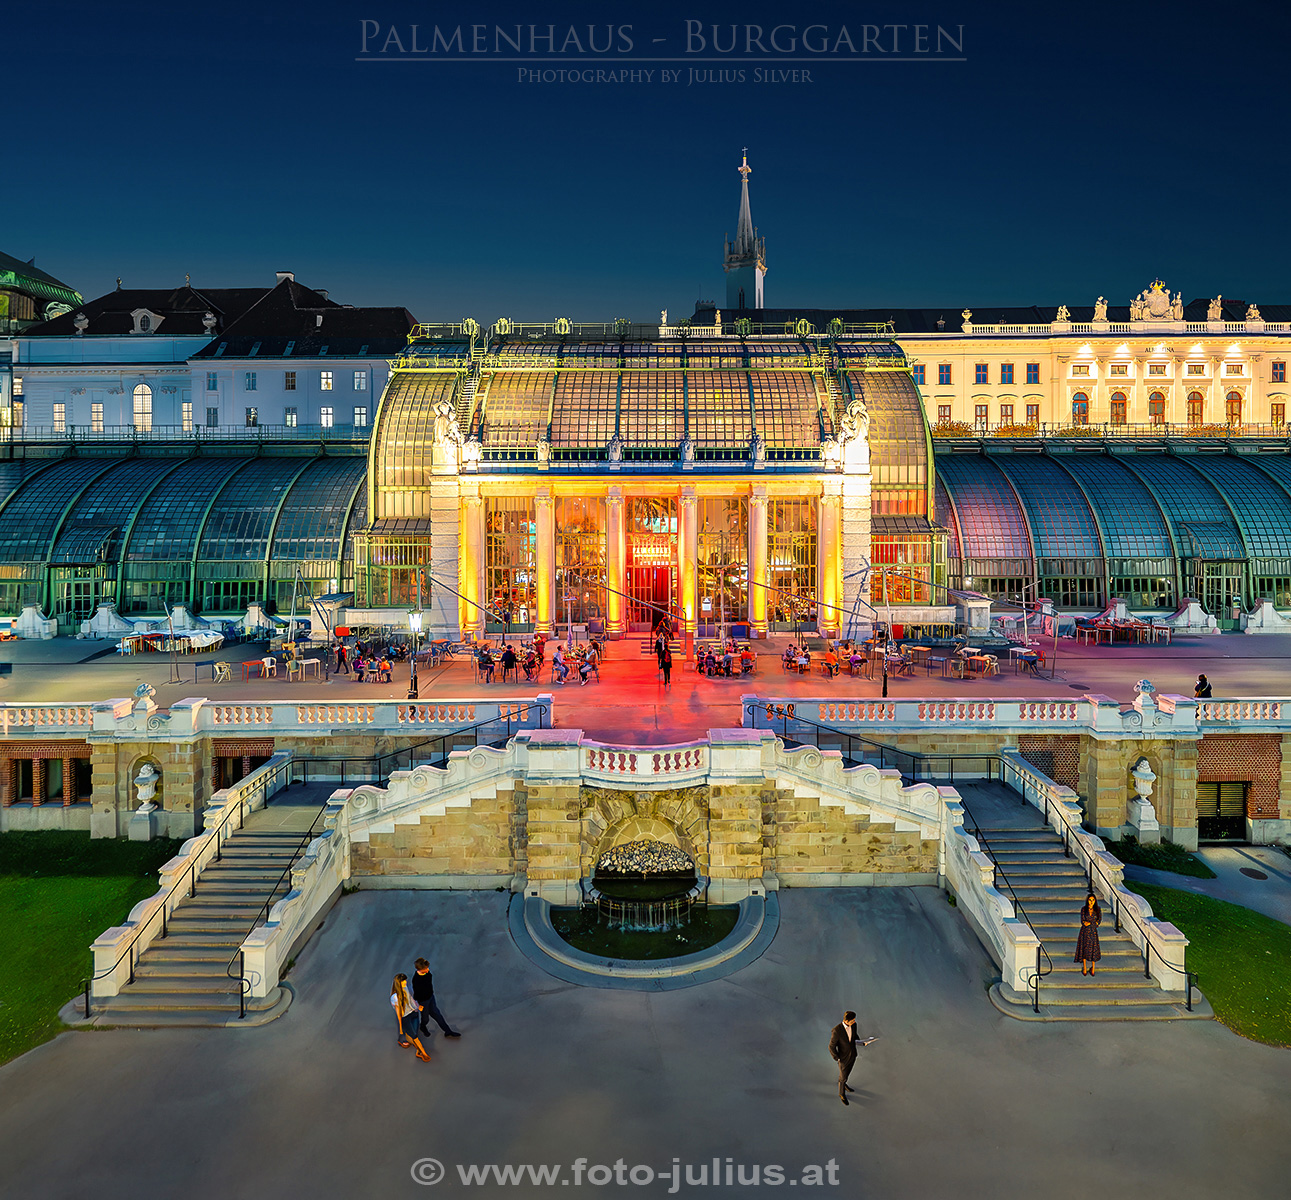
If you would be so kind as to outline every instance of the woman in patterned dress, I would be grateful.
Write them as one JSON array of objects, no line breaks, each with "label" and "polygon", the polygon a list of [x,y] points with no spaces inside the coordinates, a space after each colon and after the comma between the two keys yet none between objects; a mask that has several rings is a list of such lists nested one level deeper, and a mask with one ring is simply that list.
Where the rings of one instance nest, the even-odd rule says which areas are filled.
[{"label": "woman in patterned dress", "polygon": [[1095,975],[1095,965],[1101,958],[1098,930],[1102,917],[1101,909],[1095,895],[1090,892],[1080,913],[1080,927],[1073,961],[1082,964],[1082,974]]}]

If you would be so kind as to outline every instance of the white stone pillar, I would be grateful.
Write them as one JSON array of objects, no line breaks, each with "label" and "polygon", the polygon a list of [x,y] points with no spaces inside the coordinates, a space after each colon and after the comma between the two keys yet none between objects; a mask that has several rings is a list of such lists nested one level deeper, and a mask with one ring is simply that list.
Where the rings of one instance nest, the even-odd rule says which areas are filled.
[{"label": "white stone pillar", "polygon": [[536,606],[535,631],[550,636],[553,632],[555,556],[554,502],[549,488],[540,488],[535,495],[536,535]]},{"label": "white stone pillar", "polygon": [[624,500],[621,487],[613,486],[608,489],[606,503],[606,571],[607,593],[607,632],[611,638],[621,638],[626,632],[626,605],[624,597],[626,590],[626,554]]},{"label": "white stone pillar", "polygon": [[767,496],[765,487],[754,487],[750,496],[748,531],[749,543],[748,552],[749,618],[752,635],[764,638],[767,633],[768,591],[766,586],[769,581],[768,556],[768,533]]}]

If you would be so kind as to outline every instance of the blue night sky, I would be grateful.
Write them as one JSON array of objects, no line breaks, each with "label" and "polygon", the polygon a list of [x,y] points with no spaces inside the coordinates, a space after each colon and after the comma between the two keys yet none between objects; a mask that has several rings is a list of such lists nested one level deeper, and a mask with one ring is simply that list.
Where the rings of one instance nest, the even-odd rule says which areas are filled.
[{"label": "blue night sky", "polygon": [[[1183,293],[1285,303],[1287,161],[1283,87],[1291,5],[865,3],[443,3],[120,3],[47,1],[6,9],[9,177],[0,202],[0,250],[37,263],[91,297],[110,289],[119,274],[133,286],[267,284],[279,268],[349,304],[406,305],[420,320],[654,317],[663,306],[683,316],[700,294],[722,302],[721,239],[735,228],[740,147],[749,146],[753,216],[768,244],[767,304],[781,306],[1090,303],[1100,293],[1121,304],[1158,274]],[[686,21],[727,39],[731,26],[824,25],[807,37],[835,46],[845,24],[857,52],[711,55],[686,54]],[[632,53],[566,53],[520,64],[492,29],[556,25],[556,41],[629,25]],[[654,70],[650,83],[518,83],[520,69]],[[421,40],[482,24],[486,54],[410,54],[413,22]],[[963,34],[963,55],[931,52],[937,24]],[[754,83],[757,70],[810,70],[812,83]],[[744,83],[689,84],[690,70],[745,71]],[[894,54],[889,29],[863,54],[864,26],[908,25]],[[396,58],[395,27],[405,61],[359,61],[363,20],[372,22],[367,59]],[[912,55],[915,24],[928,25],[929,53]]]}]

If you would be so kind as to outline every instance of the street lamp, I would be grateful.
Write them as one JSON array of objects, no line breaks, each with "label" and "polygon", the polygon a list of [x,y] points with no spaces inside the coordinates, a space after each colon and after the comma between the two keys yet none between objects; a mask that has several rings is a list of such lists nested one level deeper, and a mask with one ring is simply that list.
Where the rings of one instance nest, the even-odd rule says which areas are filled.
[{"label": "street lamp", "polygon": [[411,700],[418,700],[417,661],[417,653],[423,620],[423,612],[419,609],[408,613],[408,620],[409,628],[413,639],[410,684],[407,698]]}]

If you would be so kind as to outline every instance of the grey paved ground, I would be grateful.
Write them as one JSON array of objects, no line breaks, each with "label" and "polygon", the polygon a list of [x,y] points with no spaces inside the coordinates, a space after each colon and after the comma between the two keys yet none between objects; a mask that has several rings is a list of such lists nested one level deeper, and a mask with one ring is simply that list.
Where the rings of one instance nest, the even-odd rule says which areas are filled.
[{"label": "grey paved ground", "polygon": [[[1205,880],[1132,865],[1125,867],[1126,878],[1207,895],[1251,908],[1275,919],[1291,924],[1291,858],[1274,846],[1234,846],[1230,847],[1204,847],[1197,854],[1216,874],[1217,879]],[[1266,878],[1261,880],[1242,874],[1243,868],[1264,873]]]},{"label": "grey paved ground", "polygon": [[[837,1160],[840,1195],[878,1200],[978,1197],[1273,1197],[1286,1192],[1291,1062],[1287,1052],[1243,1041],[1215,1022],[1035,1026],[1003,1018],[986,1000],[994,968],[957,913],[934,888],[785,892],[781,932],[764,957],[739,975],[694,989],[657,995],[588,989],[560,983],[523,959],[506,937],[505,894],[363,893],[344,898],[292,973],[300,997],[281,1021],[250,1031],[89,1032],[69,1034],[0,1070],[0,1192],[9,1197],[321,1198],[438,1195],[667,1195],[667,1182],[637,1187],[463,1187],[455,1176],[458,1163],[566,1164],[583,1155],[593,1164],[701,1164],[716,1157],[791,1168]],[[397,1047],[387,997],[390,975],[421,951],[434,960],[442,1007],[465,1034],[457,1043],[434,1038],[428,1067]],[[882,1035],[856,1069],[857,1103],[841,1108],[825,1046],[830,1026],[848,1005],[859,1010],[864,1031]],[[453,1174],[433,1190],[412,1183],[410,1164],[427,1155],[443,1160]],[[688,1188],[677,1194],[761,1196],[767,1187]]]}]

